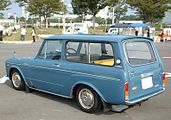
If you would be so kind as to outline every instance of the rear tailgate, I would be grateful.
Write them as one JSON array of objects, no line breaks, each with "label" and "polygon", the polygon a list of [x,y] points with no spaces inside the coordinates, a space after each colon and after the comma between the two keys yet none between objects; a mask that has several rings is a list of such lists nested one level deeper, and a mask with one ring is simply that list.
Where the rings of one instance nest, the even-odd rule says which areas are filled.
[{"label": "rear tailgate", "polygon": [[161,64],[157,54],[155,51],[151,42],[146,40],[147,41],[140,40],[138,41],[130,41],[125,43],[125,52],[128,64],[127,66],[129,79],[128,81],[129,91],[128,101],[139,101],[143,100],[143,98],[147,99],[148,97],[146,96],[149,96],[159,92],[163,90],[162,79],[162,75],[163,71],[162,64]]}]

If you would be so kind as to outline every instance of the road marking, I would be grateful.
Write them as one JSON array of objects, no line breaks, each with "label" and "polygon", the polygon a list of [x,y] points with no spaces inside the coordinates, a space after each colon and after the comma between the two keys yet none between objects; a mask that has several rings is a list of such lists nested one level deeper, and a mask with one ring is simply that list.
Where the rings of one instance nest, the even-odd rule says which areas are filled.
[{"label": "road marking", "polygon": [[165,59],[171,59],[171,57],[162,57]]},{"label": "road marking", "polygon": [[6,82],[8,79],[9,81],[9,78],[5,76],[1,78],[0,79],[0,84],[2,84]]},{"label": "road marking", "polygon": [[166,73],[166,77],[169,77],[167,78],[171,77],[171,73],[165,72]]},{"label": "road marking", "polygon": [[0,43],[9,44],[32,44],[34,42],[30,41],[0,41]]}]

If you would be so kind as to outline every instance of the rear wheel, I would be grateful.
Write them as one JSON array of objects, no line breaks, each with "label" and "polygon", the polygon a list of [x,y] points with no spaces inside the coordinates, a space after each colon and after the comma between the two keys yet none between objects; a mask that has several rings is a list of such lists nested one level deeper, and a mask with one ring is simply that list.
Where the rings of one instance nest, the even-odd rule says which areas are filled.
[{"label": "rear wheel", "polygon": [[11,78],[12,84],[14,88],[14,89],[19,90],[24,90],[25,86],[24,80],[23,79],[19,71],[15,69],[11,72]]},{"label": "rear wheel", "polygon": [[78,104],[81,109],[82,110],[89,113],[94,113],[99,111],[102,105],[99,95],[92,89],[90,87],[84,86],[80,86],[77,91],[76,98]]}]

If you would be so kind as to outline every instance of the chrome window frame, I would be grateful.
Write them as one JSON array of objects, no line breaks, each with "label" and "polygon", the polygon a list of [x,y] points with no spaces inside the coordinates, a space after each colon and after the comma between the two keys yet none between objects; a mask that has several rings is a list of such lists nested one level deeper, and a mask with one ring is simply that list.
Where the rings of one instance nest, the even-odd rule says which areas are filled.
[{"label": "chrome window frame", "polygon": [[[143,66],[156,63],[157,61],[155,52],[150,42],[151,41],[148,41],[144,39],[145,40],[141,39],[138,40],[134,39],[129,39],[126,41],[122,42],[123,49],[126,60],[128,64],[132,67],[136,67]],[[126,48],[126,43],[128,43],[129,42],[144,42],[149,43],[150,47],[151,45],[151,49],[150,53],[152,50],[152,53],[154,57],[154,61],[153,62],[145,63],[147,64],[142,64],[134,65],[129,62],[128,56]]]}]

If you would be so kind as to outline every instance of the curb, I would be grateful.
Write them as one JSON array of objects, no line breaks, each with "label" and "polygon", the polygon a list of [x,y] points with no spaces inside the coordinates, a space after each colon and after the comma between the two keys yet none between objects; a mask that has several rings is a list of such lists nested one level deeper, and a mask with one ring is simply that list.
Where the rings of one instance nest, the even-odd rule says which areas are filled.
[{"label": "curb", "polygon": [[38,37],[44,39],[51,36],[54,36],[56,34],[39,34]]},{"label": "curb", "polygon": [[8,79],[9,81],[9,78],[5,76],[1,78],[0,79],[0,84],[2,84],[6,82]]},{"label": "curb", "polygon": [[[0,43],[9,44],[32,44],[34,42],[31,40],[29,41],[0,41]],[[36,36],[38,37],[39,41],[40,39],[44,39],[50,36],[54,36],[56,34],[40,34]]]},{"label": "curb", "polygon": [[9,44],[32,44],[34,42],[30,41],[0,41],[0,43]]}]

